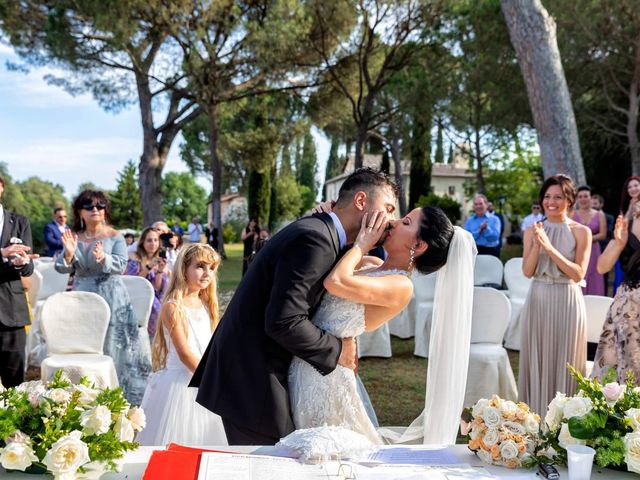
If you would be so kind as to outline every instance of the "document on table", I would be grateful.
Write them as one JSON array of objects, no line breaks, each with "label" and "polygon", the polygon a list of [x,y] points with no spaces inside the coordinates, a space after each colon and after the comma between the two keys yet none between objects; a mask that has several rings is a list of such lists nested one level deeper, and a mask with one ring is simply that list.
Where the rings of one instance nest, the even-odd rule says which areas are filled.
[{"label": "document on table", "polygon": [[329,478],[341,478],[329,476],[326,465],[315,465],[303,464],[294,459],[268,456],[226,453],[204,452],[201,457],[198,480],[296,480],[325,480]]},{"label": "document on table", "polygon": [[427,465],[433,466],[452,465],[460,465],[461,463],[454,453],[449,450],[445,447],[441,448],[427,448],[417,445],[415,446],[390,446],[382,447],[372,454],[362,463],[369,462],[378,462],[386,464]]}]

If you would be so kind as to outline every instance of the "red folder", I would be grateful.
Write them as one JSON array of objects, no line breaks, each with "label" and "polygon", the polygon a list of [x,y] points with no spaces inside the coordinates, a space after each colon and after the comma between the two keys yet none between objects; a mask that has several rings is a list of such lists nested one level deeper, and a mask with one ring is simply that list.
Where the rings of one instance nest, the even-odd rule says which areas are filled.
[{"label": "red folder", "polygon": [[168,445],[166,450],[159,450],[153,452],[143,476],[143,480],[197,480],[201,455],[202,452],[213,452],[230,453],[222,451],[188,447],[172,443]]}]

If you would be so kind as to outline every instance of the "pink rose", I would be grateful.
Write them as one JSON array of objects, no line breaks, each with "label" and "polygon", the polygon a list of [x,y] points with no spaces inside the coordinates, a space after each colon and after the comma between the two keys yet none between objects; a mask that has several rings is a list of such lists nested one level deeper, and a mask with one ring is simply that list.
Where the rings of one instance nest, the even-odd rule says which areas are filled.
[{"label": "pink rose", "polygon": [[612,382],[603,386],[602,389],[603,394],[607,402],[617,402],[624,392],[625,388],[616,382]]}]

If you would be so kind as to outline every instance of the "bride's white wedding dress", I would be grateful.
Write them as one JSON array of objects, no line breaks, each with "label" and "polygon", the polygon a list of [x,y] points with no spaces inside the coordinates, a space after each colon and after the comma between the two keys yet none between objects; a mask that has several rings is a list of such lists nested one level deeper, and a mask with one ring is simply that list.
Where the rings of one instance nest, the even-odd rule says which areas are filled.
[{"label": "bride's white wedding dress", "polygon": [[[338,365],[332,373],[323,376],[312,365],[295,356],[289,368],[289,394],[294,423],[297,429],[303,429],[324,426],[342,426],[363,435],[376,444],[384,443],[368,416],[359,394],[355,375],[352,370]],[[363,333],[365,329],[365,306],[327,293],[324,297],[312,320],[317,327],[340,338],[355,337]],[[409,274],[402,270],[385,270],[360,273],[369,276],[381,276],[393,274]]]}]

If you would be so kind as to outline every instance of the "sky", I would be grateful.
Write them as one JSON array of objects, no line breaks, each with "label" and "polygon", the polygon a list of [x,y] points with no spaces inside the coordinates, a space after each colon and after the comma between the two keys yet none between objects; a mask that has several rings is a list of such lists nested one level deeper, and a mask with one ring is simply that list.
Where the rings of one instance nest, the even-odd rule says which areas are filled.
[{"label": "sky", "polygon": [[[0,162],[6,162],[12,180],[20,181],[34,175],[63,186],[67,197],[72,197],[77,193],[79,184],[89,181],[103,189],[114,189],[117,183],[118,172],[122,170],[128,160],[132,159],[137,165],[142,149],[142,133],[137,105],[133,105],[117,114],[107,113],[88,95],[72,96],[59,87],[47,84],[43,76],[54,71],[47,68],[33,69],[27,74],[6,69],[6,61],[18,62],[18,58],[10,47],[0,43]],[[164,171],[184,172],[188,170],[179,155],[179,145],[183,139],[180,135],[173,144]],[[314,136],[318,155],[320,180],[324,178],[324,170],[329,150],[329,141],[314,129]],[[198,182],[209,192],[212,187],[207,179],[199,177]]]}]

